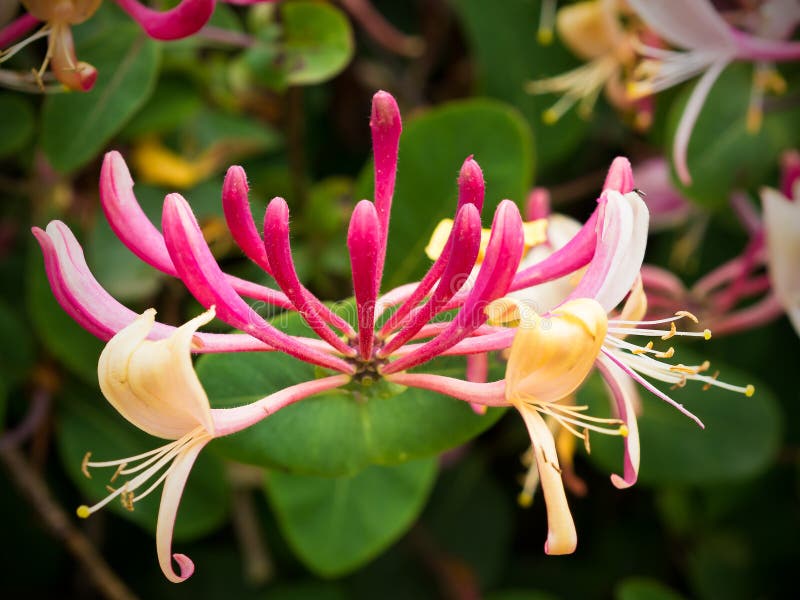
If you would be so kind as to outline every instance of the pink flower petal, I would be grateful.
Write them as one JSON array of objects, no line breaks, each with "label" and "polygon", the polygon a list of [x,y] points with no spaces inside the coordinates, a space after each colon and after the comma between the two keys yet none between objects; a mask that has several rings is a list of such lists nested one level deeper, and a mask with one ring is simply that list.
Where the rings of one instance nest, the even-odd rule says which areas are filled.
[{"label": "pink flower petal", "polygon": [[378,253],[382,236],[379,217],[374,204],[367,200],[362,200],[356,206],[352,214],[349,226],[347,239],[357,311],[359,348],[362,359],[371,360],[374,337],[374,315],[379,283],[378,279]]},{"label": "pink flower petal", "polygon": [[119,5],[136,21],[140,24],[150,37],[160,40],[172,40],[184,38],[193,35],[207,23],[213,12],[215,5],[215,0],[183,0],[172,9],[164,11],[153,10],[143,5],[137,0],[116,0]]},{"label": "pink flower petal", "polygon": [[245,254],[249,258],[268,273],[271,272],[262,237],[257,231],[250,207],[248,195],[249,188],[245,171],[241,166],[231,166],[227,171],[223,185],[222,196],[222,205],[228,227],[235,241]]}]

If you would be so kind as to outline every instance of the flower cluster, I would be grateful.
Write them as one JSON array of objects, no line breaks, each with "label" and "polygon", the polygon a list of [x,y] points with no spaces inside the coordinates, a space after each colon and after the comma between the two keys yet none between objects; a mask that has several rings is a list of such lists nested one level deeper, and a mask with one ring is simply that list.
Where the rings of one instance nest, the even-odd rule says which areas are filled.
[{"label": "flower cluster", "polygon": [[[546,500],[550,533],[544,550],[552,555],[573,552],[577,539],[564,492],[558,454],[546,418],[588,443],[591,431],[625,438],[625,470],[611,479],[618,488],[635,483],[639,464],[635,381],[700,423],[698,419],[649,382],[654,379],[680,386],[691,380],[751,395],[752,386],[734,387],[706,374],[709,365],[688,366],[664,362],[675,353],[630,341],[635,336],[666,339],[679,335],[711,336],[709,332],[678,332],[675,321],[693,316],[685,312],[657,321],[641,321],[646,305],[640,275],[649,222],[648,206],[634,189],[630,164],[621,157],[613,163],[594,212],[583,225],[549,213],[546,201],[534,193],[527,212],[534,221],[524,223],[517,206],[510,199],[499,202],[489,230],[482,231],[480,215],[486,190],[481,169],[472,157],[465,159],[458,178],[458,200],[452,222],[438,230],[427,251],[434,261],[423,279],[386,291],[381,290],[402,126],[398,105],[389,93],[374,95],[370,121],[375,166],[374,201],[361,200],[352,211],[347,237],[356,310],[355,325],[335,313],[300,282],[291,254],[288,203],[277,197],[267,205],[262,233],[253,220],[243,168],[229,168],[222,189],[222,206],[231,234],[245,255],[274,279],[279,291],[226,274],[215,260],[186,199],[171,193],[164,200],[161,232],[149,221],[135,199],[132,179],[123,158],[116,152],[106,154],[100,177],[100,198],[105,215],[117,236],[139,259],[180,280],[206,311],[179,328],[157,322],[152,308],[139,316],[115,300],[91,275],[78,242],[65,224],[56,221],[33,231],[43,250],[48,279],[60,306],[88,331],[108,342],[97,366],[101,388],[108,401],[135,426],[170,442],[148,453],[111,461],[84,460],[84,469],[114,467],[113,479],[130,477],[96,505],[77,509],[84,518],[116,498],[129,508],[164,483],[157,532],[158,560],[167,579],[183,582],[195,568],[189,558],[171,551],[172,528],[182,490],[196,456],[209,440],[243,430],[288,405],[321,392],[348,385],[371,384],[377,379],[439,392],[478,406],[513,406],[521,413],[530,434],[535,466]],[[213,410],[192,366],[191,354],[247,351],[282,352],[318,367],[318,378],[287,388],[247,405]],[[595,365],[610,385],[614,418],[593,417],[570,399]],[[288,335],[254,311],[244,297],[299,313],[316,337]],[[444,354],[468,356],[467,376],[463,379],[410,370]],[[487,383],[481,363],[493,351],[507,353],[506,378]],[[204,333],[196,331],[215,316],[241,333]]]}]

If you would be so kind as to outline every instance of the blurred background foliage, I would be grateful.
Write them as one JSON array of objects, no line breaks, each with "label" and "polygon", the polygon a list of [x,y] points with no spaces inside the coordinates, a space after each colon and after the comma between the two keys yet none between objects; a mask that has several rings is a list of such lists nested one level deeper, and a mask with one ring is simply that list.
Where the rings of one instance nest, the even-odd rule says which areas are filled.
[{"label": "blurred background foliage", "polygon": [[[555,210],[585,219],[612,158],[620,153],[638,161],[668,152],[674,128],[693,83],[660,97],[650,132],[635,133],[601,98],[589,120],[570,112],[553,125],[543,125],[541,114],[555,99],[524,92],[526,81],[554,75],[580,64],[558,41],[543,47],[535,39],[540,7],[536,0],[457,0],[373,1],[378,11],[417,43],[414,58],[387,51],[353,22],[341,3],[298,0],[246,9],[218,3],[207,33],[167,45],[149,39],[110,1],[74,32],[78,53],[101,73],[92,92],[33,95],[0,91],[0,410],[0,424],[13,431],[28,420],[35,401],[42,408],[25,454],[69,515],[75,506],[103,494],[103,481],[83,478],[79,464],[87,449],[99,457],[132,454],[152,447],[152,439],[133,429],[106,404],[96,385],[96,360],[103,345],[66,316],[52,297],[30,226],[61,218],[79,232],[91,268],[107,290],[136,311],[155,305],[164,321],[177,323],[198,309],[180,285],[141,263],[118,242],[98,207],[97,180],[103,152],[118,148],[129,161],[143,210],[158,224],[164,194],[179,190],[190,202],[216,255],[230,272],[269,284],[267,277],[239,255],[225,226],[220,204],[221,181],[228,164],[244,165],[257,222],[268,199],[283,195],[292,208],[293,246],[300,277],[314,291],[329,301],[351,296],[345,238],[350,207],[373,192],[367,117],[372,92],[385,88],[397,97],[405,118],[384,288],[417,278],[429,264],[422,251],[436,223],[453,211],[458,166],[470,154],[482,165],[487,183],[486,216],[503,197],[522,204],[533,183],[550,188]],[[282,412],[252,431],[213,443],[193,469],[175,528],[176,547],[193,557],[198,572],[179,587],[164,581],[154,553],[155,495],[130,512],[115,503],[80,526],[124,582],[143,598],[428,598],[672,600],[682,598],[782,598],[791,593],[800,529],[800,410],[797,379],[800,342],[784,318],[768,326],[680,351],[710,359],[731,381],[756,383],[753,399],[689,386],[675,395],[707,423],[703,432],[670,407],[643,393],[641,478],[633,489],[616,491],[607,476],[621,467],[619,440],[597,440],[590,455],[579,451],[575,466],[589,494],[570,498],[581,541],[574,556],[548,558],[542,550],[547,524],[540,496],[529,510],[516,505],[527,437],[520,419],[497,410],[481,418],[454,408],[439,396],[378,390],[399,407],[370,417],[389,432],[369,454],[354,444],[329,454],[351,425],[332,397],[303,404],[304,420]],[[728,211],[730,192],[777,184],[779,153],[800,143],[800,108],[787,101],[769,109],[757,136],[745,130],[751,67],[733,65],[720,78],[699,118],[688,153],[696,181],[683,191],[697,206],[687,224],[651,237],[647,261],[672,269],[686,284],[739,252],[748,240]],[[3,518],[2,596],[96,598],[83,569],[45,529],[15,485],[5,478],[0,496]],[[197,368],[215,406],[256,398],[300,376],[297,362],[274,355],[228,355],[203,357]],[[590,380],[579,395],[599,412],[608,410],[599,380]],[[32,45],[13,60],[20,69],[38,65],[42,49]],[[783,70],[792,97],[799,95],[797,68]],[[692,238],[691,252],[676,253]],[[451,361],[439,371],[464,367]]]}]

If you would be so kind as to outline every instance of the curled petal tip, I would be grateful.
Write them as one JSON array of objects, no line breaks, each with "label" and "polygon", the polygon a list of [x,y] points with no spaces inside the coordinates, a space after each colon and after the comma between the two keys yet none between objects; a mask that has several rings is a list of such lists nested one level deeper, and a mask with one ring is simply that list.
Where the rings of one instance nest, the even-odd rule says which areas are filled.
[{"label": "curled petal tip", "polygon": [[628,159],[622,156],[614,158],[603,186],[603,191],[613,190],[625,194],[631,192],[634,188],[634,183],[632,167]]},{"label": "curled petal tip", "polygon": [[633,486],[637,480],[628,481],[616,474],[611,474],[610,478],[613,485],[618,489],[626,489]]},{"label": "curled petal tip", "polygon": [[372,101],[371,119],[370,123],[372,127],[381,126],[388,126],[400,121],[400,113],[399,108],[395,99],[390,93],[380,90],[374,94]]},{"label": "curled petal tip", "polygon": [[173,556],[174,561],[178,564],[180,575],[174,574],[173,572],[173,576],[169,579],[174,582],[181,582],[191,577],[195,569],[193,561],[187,556],[183,554],[175,553]]},{"label": "curled petal tip", "polygon": [[461,168],[458,179],[458,186],[459,190],[458,205],[460,207],[466,204],[473,204],[480,210],[483,204],[485,192],[485,184],[482,170],[471,154],[464,162]]},{"label": "curled petal tip", "polygon": [[527,199],[525,209],[525,217],[527,221],[534,221],[539,219],[546,218],[550,215],[550,194],[547,189],[540,187],[535,187],[530,192]]}]

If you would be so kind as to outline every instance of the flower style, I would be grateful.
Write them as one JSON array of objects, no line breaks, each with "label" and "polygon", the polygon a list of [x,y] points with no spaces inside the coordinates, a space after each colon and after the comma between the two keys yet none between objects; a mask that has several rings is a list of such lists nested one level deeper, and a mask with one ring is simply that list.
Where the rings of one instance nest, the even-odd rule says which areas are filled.
[{"label": "flower style", "polygon": [[[128,510],[164,483],[158,518],[156,538],[158,560],[163,572],[170,581],[181,582],[194,572],[193,562],[184,554],[172,554],[171,545],[173,528],[181,496],[192,466],[203,447],[213,438],[237,432],[285,406],[305,397],[346,383],[350,377],[339,375],[297,385],[245,406],[229,409],[211,409],[208,399],[192,367],[191,352],[197,329],[214,318],[213,307],[173,331],[168,337],[153,342],[147,339],[155,324],[155,309],[149,309],[112,337],[101,354],[98,365],[98,374],[101,390],[111,405],[125,418],[140,429],[154,436],[173,441],[161,447],[132,457],[106,461],[92,461],[88,452],[82,466],[85,475],[91,478],[90,468],[115,468],[111,483],[121,477],[132,476],[102,500],[91,507],[84,505],[77,508],[77,515],[84,519],[118,497]],[[179,574],[172,569],[172,558],[178,564]]]},{"label": "flower style", "polygon": [[647,128],[651,120],[652,107],[646,99],[633,104],[627,96],[625,82],[635,63],[636,56],[632,45],[637,25],[634,21],[623,26],[619,19],[621,14],[629,15],[620,0],[585,0],[561,8],[555,13],[555,2],[550,1],[543,4],[542,17],[544,24],[540,23],[539,40],[548,43],[552,35],[550,24],[553,15],[559,36],[573,53],[589,62],[569,72],[553,77],[529,82],[526,86],[527,91],[534,94],[551,93],[562,94],[561,98],[542,114],[543,122],[553,124],[577,103],[580,116],[587,118],[593,109],[600,92],[604,90],[611,103],[623,110],[636,109],[636,125],[640,128]]},{"label": "flower style", "polygon": [[785,83],[771,66],[772,62],[797,60],[800,56],[800,43],[783,41],[800,21],[800,6],[792,0],[771,0],[762,4],[757,15],[757,23],[748,25],[753,34],[732,27],[708,0],[680,0],[668,2],[655,2],[651,0],[628,0],[631,6],[648,26],[664,40],[687,52],[674,51],[638,44],[637,49],[646,59],[636,67],[636,81],[630,84],[628,92],[633,99],[649,96],[701,74],[681,117],[673,144],[673,161],[680,180],[687,185],[692,182],[687,160],[687,150],[692,131],[707,96],[716,80],[728,64],[737,60],[752,62],[756,65],[751,101],[747,117],[748,127],[752,132],[759,129],[762,117],[762,102],[765,91],[783,92]]},{"label": "flower style", "polygon": [[[47,55],[36,74],[36,84],[43,90],[42,76],[49,65],[55,78],[69,90],[87,92],[93,87],[97,77],[97,70],[91,65],[77,59],[74,48],[71,26],[83,23],[95,13],[102,0],[20,0],[28,12],[0,30],[0,49],[6,48],[0,55],[0,63],[14,55],[26,45],[42,37],[48,37]],[[216,0],[183,0],[174,8],[162,12],[147,7],[138,0],[116,0],[117,4],[137,22],[151,38],[159,40],[173,40],[185,38],[198,32],[210,19],[214,9]],[[274,0],[222,0],[232,4],[245,5]],[[42,21],[46,25],[29,37],[11,46],[17,40],[34,29]]]}]

